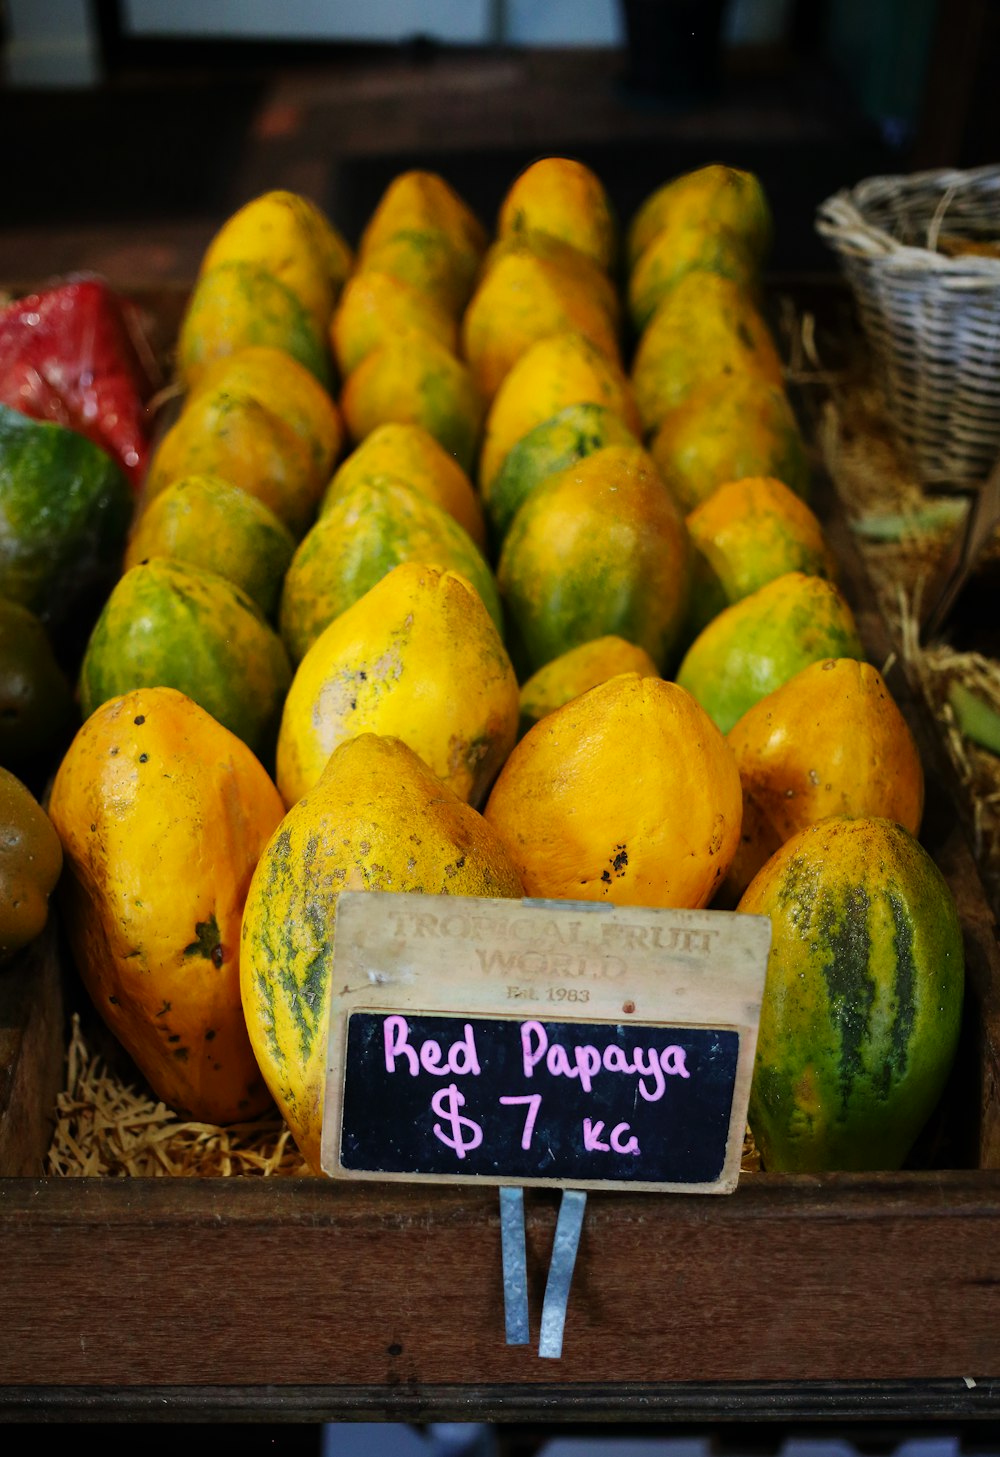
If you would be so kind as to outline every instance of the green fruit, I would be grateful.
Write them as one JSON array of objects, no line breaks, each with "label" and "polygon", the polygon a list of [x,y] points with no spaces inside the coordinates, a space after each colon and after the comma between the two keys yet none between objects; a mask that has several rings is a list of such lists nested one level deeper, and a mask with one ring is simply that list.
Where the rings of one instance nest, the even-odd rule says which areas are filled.
[{"label": "green fruit", "polygon": [[140,687],[164,686],[179,689],[239,737],[266,763],[272,758],[280,716],[292,673],[283,643],[249,596],[225,578],[187,563],[157,557],[126,570],[110,594],[87,643],[80,674],[80,702],[85,719],[104,702]]},{"label": "green fruit", "polygon": [[30,608],[51,630],[76,621],[94,602],[102,598],[118,573],[133,506],[133,493],[125,476],[107,454],[87,438],[57,423],[34,420],[0,403],[0,595]]},{"label": "green fruit", "polygon": [[512,448],[484,494],[484,502],[496,543],[501,544],[520,506],[542,480],[567,468],[586,456],[609,445],[632,445],[638,443],[620,416],[606,406],[591,402],[573,403],[527,432]]},{"label": "green fruit", "polygon": [[505,538],[496,572],[504,606],[510,652],[521,681],[569,650],[599,637],[618,636],[643,648],[661,672],[671,660],[688,608],[690,545],[683,518],[646,451],[636,444],[604,446],[541,482],[522,504]]},{"label": "green fruit", "polygon": [[329,390],[332,383],[332,364],[327,340],[300,300],[282,280],[254,262],[229,260],[215,264],[197,279],[179,330],[177,344],[178,374],[190,389],[210,362],[246,346],[264,345],[283,349],[302,364]]},{"label": "green fruit", "polygon": [[772,936],[748,1116],[765,1168],[774,1171],[893,1170],[902,1166],[942,1094],[957,1048],[963,1003],[964,955],[960,921],[950,888],[929,854],[903,826],[887,819],[836,817],[809,827],[788,840],[757,873],[738,904],[737,911],[770,917]]},{"label": "green fruit", "polygon": [[75,721],[74,701],[70,683],[55,656],[49,636],[41,620],[23,604],[0,598],[0,764],[23,778],[37,768],[46,768],[58,753]]},{"label": "green fruit", "polygon": [[216,475],[188,475],[172,482],[151,499],[132,531],[125,555],[125,568],[155,557],[170,557],[218,573],[242,588],[270,619],[276,612],[284,576],[295,550],[296,540],[289,529],[263,501]]},{"label": "green fruit", "polygon": [[694,696],[725,734],[750,707],[810,663],[827,657],[864,659],[865,653],[851,608],[837,586],[829,580],[794,570],[777,577],[717,614],[688,646],[676,674],[676,681]]},{"label": "green fruit", "polygon": [[338,494],[299,544],[285,577],[279,612],[280,631],[293,663],[297,663],[326,626],[402,562],[419,562],[462,573],[476,590],[502,636],[503,616],[498,589],[489,565],[464,528],[449,513],[401,479],[384,475],[370,479],[360,479]]}]

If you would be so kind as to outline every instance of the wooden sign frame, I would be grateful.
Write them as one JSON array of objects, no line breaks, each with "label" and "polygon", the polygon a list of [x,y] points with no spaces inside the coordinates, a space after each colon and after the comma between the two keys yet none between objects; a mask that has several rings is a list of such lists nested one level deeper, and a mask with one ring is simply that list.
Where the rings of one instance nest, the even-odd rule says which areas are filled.
[{"label": "wooden sign frame", "polygon": [[[321,1161],[324,1172],[333,1178],[685,1192],[730,1193],[738,1182],[771,931],[769,919],[735,912],[622,907],[582,902],[401,895],[389,892],[344,892],[337,902]],[[684,1056],[681,1032],[736,1034],[728,1121],[718,1176],[693,1179],[592,1176],[528,1176],[503,1170],[463,1173],[459,1157],[454,1169],[365,1167],[344,1158],[345,1109],[351,1102],[348,1075],[357,1076],[358,1026],[371,1030],[373,1017],[392,1018],[393,1051],[384,1062],[400,1079],[426,1071],[408,1030],[434,1018],[433,1031],[454,1027],[456,1073],[468,1072],[470,1027],[495,1023],[506,1037],[516,1022],[536,1061],[540,1087],[550,1066],[563,1075],[549,1078],[546,1093],[584,1087],[572,1051],[541,1060],[542,1027],[571,1023],[585,1045],[588,1029],[614,1030],[633,1045],[644,1030],[668,1058]],[[445,1087],[447,1050],[439,1035],[428,1060],[427,1096]],[[453,1120],[464,1098],[451,1091]],[[615,1148],[624,1153],[628,1135],[621,1131]],[[622,1064],[621,1052],[603,1065]]]}]

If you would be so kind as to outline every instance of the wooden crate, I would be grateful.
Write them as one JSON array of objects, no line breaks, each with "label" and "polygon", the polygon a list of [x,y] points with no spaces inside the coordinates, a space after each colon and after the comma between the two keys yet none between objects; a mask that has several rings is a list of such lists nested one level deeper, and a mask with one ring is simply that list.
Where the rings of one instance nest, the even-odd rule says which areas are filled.
[{"label": "wooden crate", "polygon": [[[735,1194],[719,1197],[601,1192],[590,1194],[560,1360],[538,1358],[538,1321],[558,1205],[556,1192],[530,1190],[526,1198],[532,1346],[505,1345],[498,1198],[495,1188],[340,1184],[316,1178],[46,1179],[44,1160],[75,983],[62,958],[56,926],[0,975],[0,1419],[13,1420],[319,1421],[356,1419],[638,1423],[935,1419],[982,1423],[1000,1418],[1000,974],[995,924],[953,801],[939,740],[897,664],[888,680],[916,735],[928,777],[923,839],[955,891],[965,934],[968,988],[961,1048],[946,1095],[907,1171],[874,1175],[743,1175]],[[873,663],[886,664],[893,646],[830,484],[820,481],[818,503]]]}]

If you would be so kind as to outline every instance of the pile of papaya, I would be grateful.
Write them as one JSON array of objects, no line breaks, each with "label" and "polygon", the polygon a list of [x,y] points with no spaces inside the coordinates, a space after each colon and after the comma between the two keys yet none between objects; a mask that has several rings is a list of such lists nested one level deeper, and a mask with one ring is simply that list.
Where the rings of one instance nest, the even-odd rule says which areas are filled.
[{"label": "pile of papaya", "polygon": [[[394,178],[353,246],[315,203],[288,191],[256,196],[224,223],[207,247],[172,354],[173,416],[151,438],[139,481],[129,481],[105,449],[65,425],[0,415],[0,590],[26,612],[48,608],[55,589],[21,592],[13,509],[29,470],[17,452],[26,430],[63,431],[26,443],[39,519],[41,472],[70,481],[76,451],[103,482],[69,548],[114,566],[76,663],[43,814],[54,837],[38,889],[56,898],[67,940],[92,1004],[163,1101],[185,1116],[226,1125],[278,1108],[305,1160],[318,1172],[336,903],[343,889],[709,908],[770,917],[773,933],[748,1121],[768,1171],[900,1168],[939,1102],[955,1056],[963,1008],[963,941],[952,891],[920,840],[924,771],[907,721],[866,651],[811,496],[809,459],[766,312],[764,274],[774,222],[758,177],[717,163],[666,180],[624,221],[595,173],[572,157],[542,156],[513,179],[489,229],[442,176],[413,169]],[[34,561],[58,555],[32,520]]]}]

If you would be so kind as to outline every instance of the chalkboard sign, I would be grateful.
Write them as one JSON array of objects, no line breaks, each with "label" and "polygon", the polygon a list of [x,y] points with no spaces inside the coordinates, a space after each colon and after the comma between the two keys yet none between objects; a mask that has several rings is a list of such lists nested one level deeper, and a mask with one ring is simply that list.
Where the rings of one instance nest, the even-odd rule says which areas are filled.
[{"label": "chalkboard sign", "polygon": [[325,1173],[342,1178],[407,1179],[729,1192],[737,1183],[770,930],[767,918],[723,912],[664,911],[573,903],[347,892],[338,900],[322,1158]]},{"label": "chalkboard sign", "polygon": [[556,1177],[580,1184],[596,1179],[704,1184],[720,1178],[725,1160],[739,1043],[736,1031],[429,1016],[355,1012],[349,1017],[340,1158],[345,1169],[397,1173],[454,1174],[523,1180]]}]

